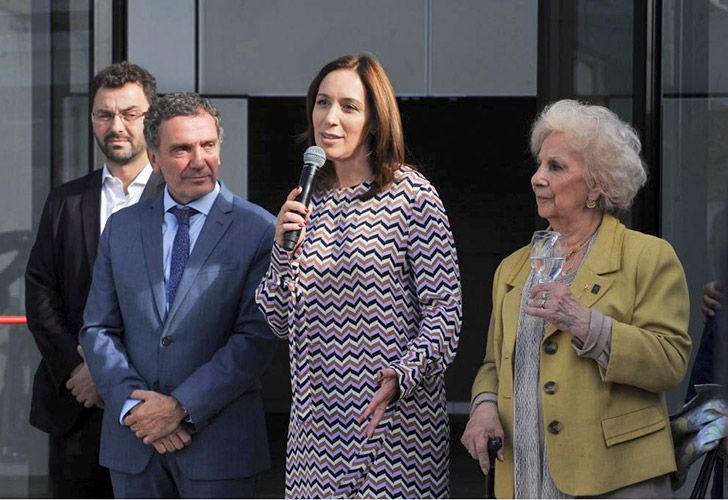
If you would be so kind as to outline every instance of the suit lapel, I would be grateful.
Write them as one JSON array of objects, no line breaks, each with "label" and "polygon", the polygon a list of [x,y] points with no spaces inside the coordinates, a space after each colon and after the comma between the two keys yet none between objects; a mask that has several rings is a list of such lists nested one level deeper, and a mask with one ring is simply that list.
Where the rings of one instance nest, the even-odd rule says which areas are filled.
[{"label": "suit lapel", "polygon": [[[89,269],[92,270],[96,258],[100,232],[100,213],[102,180],[103,169],[98,169],[89,180],[81,198],[81,222],[85,248],[88,261]],[[154,196],[160,193],[164,186],[164,180],[161,174],[153,171],[141,195],[140,201]]]},{"label": "suit lapel", "polygon": [[505,356],[512,357],[515,345],[521,306],[521,297],[523,292],[523,288],[531,271],[528,250],[523,253],[521,260],[514,265],[514,270],[508,279],[507,284],[510,288],[506,293],[503,303],[503,350]]},{"label": "suit lapel", "polygon": [[[612,216],[605,214],[595,241],[590,252],[581,268],[578,272],[570,286],[570,290],[583,305],[590,308],[601,298],[612,285],[615,279],[608,275],[619,270],[622,244],[624,236],[624,228],[618,220]],[[544,335],[544,339],[558,331],[553,324],[548,324]]]},{"label": "suit lapel", "polygon": [[83,191],[81,199],[81,217],[82,231],[90,273],[93,268],[98,247],[100,228],[100,206],[101,186],[102,170],[98,170],[89,179],[86,189]]},{"label": "suit lapel", "polygon": [[232,221],[232,193],[221,185],[221,189],[209,213],[184,270],[180,283],[177,289],[176,298],[167,318],[168,324],[177,311],[192,287],[196,278],[210,255],[228,229]]},{"label": "suit lapel", "polygon": [[166,306],[165,288],[163,264],[162,229],[164,213],[163,197],[160,195],[151,203],[140,212],[140,219],[143,253],[157,311],[159,315],[160,322],[164,322]]},{"label": "suit lapel", "polygon": [[160,193],[163,190],[165,183],[163,176],[159,173],[155,171],[150,176],[140,197],[140,201],[153,197]]},{"label": "suit lapel", "polygon": [[166,295],[164,277],[162,247],[162,228],[164,213],[163,198],[160,194],[164,187],[164,178],[157,172],[153,172],[149,178],[140,198],[140,201],[156,197],[154,201],[140,213],[141,221],[142,244],[145,262],[155,304],[159,317],[160,322],[164,321],[166,310]]}]

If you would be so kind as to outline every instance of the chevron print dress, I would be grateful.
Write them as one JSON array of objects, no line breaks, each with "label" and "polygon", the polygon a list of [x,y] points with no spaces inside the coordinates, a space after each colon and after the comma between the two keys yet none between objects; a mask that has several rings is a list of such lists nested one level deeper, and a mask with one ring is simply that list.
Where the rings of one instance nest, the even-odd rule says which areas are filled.
[{"label": "chevron print dress", "polygon": [[[258,304],[277,335],[289,338],[293,397],[287,443],[286,496],[300,498],[339,497],[448,497],[449,433],[443,372],[455,356],[462,315],[460,283],[456,252],[446,213],[437,193],[425,178],[408,167],[400,168],[391,187],[365,202],[357,198],[372,186],[369,182],[350,188],[332,190],[313,199],[313,208],[305,239],[292,258],[276,244],[269,271],[258,288]],[[366,422],[357,422],[377,389],[376,372],[391,366],[399,375],[400,398],[391,404],[371,440],[365,437]]]}]

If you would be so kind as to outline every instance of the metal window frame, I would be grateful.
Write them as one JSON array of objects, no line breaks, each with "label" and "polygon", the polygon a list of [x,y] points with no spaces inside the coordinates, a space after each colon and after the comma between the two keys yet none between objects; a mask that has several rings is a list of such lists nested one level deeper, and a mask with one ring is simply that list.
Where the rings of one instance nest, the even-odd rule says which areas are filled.
[{"label": "metal window frame", "polygon": [[[648,184],[638,193],[630,213],[632,227],[643,232],[661,236],[661,109],[662,7],[661,0],[633,0],[634,21],[633,36],[633,125],[639,132],[643,148],[643,156],[649,168]],[[576,48],[577,20],[577,0],[539,0],[538,45],[538,72],[537,99],[540,110],[547,104],[563,98],[574,98],[576,94],[574,86],[574,65]]]}]

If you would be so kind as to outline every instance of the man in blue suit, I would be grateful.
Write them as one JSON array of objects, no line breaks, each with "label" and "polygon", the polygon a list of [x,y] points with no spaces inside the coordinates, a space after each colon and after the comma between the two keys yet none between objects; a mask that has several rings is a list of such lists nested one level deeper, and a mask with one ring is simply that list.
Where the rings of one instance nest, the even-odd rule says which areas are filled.
[{"label": "man in blue suit", "polygon": [[252,497],[256,474],[270,465],[259,379],[272,356],[276,342],[254,302],[255,289],[267,268],[274,235],[274,218],[266,211],[233,195],[217,179],[222,131],[218,112],[207,100],[193,93],[174,93],[159,99],[145,115],[145,132],[150,162],[164,177],[168,185],[161,195],[112,215],[102,235],[80,338],[97,389],[106,404],[102,429],[100,463],[110,469],[116,498],[145,497]]}]

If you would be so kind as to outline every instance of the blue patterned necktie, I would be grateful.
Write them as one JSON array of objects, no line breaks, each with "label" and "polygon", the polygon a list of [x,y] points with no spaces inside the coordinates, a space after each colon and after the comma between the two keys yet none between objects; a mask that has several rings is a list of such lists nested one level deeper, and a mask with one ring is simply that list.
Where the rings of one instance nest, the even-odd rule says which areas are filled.
[{"label": "blue patterned necktie", "polygon": [[177,290],[190,252],[189,220],[191,216],[197,213],[197,210],[190,208],[181,208],[175,206],[168,211],[176,217],[178,224],[177,231],[173,242],[169,275],[167,286],[167,301],[168,311],[172,308]]}]

